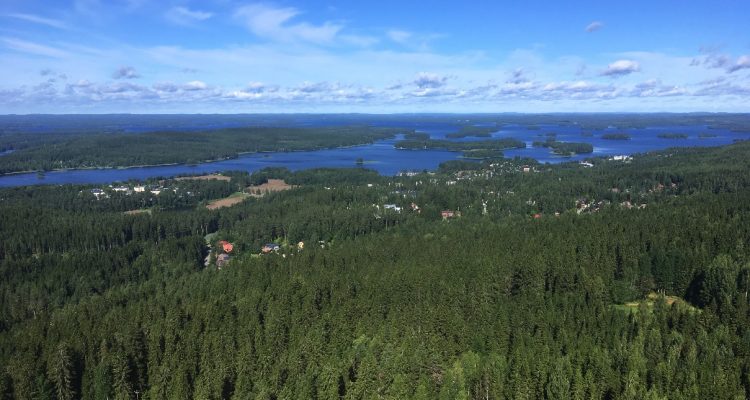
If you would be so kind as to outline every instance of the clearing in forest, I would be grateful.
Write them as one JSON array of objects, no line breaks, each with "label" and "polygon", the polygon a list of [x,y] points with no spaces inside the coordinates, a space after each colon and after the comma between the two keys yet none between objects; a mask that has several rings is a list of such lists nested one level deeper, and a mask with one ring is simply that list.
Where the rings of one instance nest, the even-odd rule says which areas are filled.
[{"label": "clearing in forest", "polygon": [[[647,295],[645,299],[638,301],[627,302],[627,303],[620,305],[615,305],[614,307],[620,310],[634,313],[638,312],[640,304],[644,303],[648,310],[652,312],[656,302],[660,300],[661,296],[656,293],[652,292]],[[676,296],[663,296],[668,306],[672,306],[676,304],[678,307],[683,308],[691,312],[699,312],[699,310],[681,298]]]},{"label": "clearing in forest", "polygon": [[229,207],[240,203],[246,199],[249,195],[245,193],[238,192],[233,194],[228,197],[222,199],[214,200],[210,201],[206,206],[207,209],[212,210],[218,209],[224,207]]},{"label": "clearing in forest", "polygon": [[245,191],[247,193],[254,197],[261,197],[268,193],[282,191],[291,189],[295,187],[295,186],[287,184],[284,180],[278,179],[268,179],[267,182],[260,185],[248,186]]},{"label": "clearing in forest", "polygon": [[147,214],[151,215],[151,210],[149,209],[135,209],[137,210],[133,210],[125,211],[124,214],[126,215],[130,215]]}]

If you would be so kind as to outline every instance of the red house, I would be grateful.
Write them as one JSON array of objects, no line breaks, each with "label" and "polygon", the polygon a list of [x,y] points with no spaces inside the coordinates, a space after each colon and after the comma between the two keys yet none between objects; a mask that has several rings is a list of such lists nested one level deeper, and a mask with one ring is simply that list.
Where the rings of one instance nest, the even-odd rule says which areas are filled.
[{"label": "red house", "polygon": [[233,244],[224,240],[222,240],[218,243],[222,246],[224,252],[227,253],[229,253],[233,251]]}]

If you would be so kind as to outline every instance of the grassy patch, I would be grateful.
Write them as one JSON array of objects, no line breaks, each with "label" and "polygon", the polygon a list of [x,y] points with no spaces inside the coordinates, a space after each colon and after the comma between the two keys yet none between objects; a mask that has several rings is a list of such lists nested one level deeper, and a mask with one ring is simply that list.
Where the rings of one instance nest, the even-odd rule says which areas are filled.
[{"label": "grassy patch", "polygon": [[644,299],[637,301],[633,301],[618,305],[613,305],[613,308],[624,312],[633,313],[638,313],[643,303],[649,312],[653,312],[654,307],[658,301],[665,301],[668,307],[676,306],[679,309],[693,313],[696,312],[700,312],[700,310],[679,297],[675,296],[665,296],[652,292],[647,295]]}]

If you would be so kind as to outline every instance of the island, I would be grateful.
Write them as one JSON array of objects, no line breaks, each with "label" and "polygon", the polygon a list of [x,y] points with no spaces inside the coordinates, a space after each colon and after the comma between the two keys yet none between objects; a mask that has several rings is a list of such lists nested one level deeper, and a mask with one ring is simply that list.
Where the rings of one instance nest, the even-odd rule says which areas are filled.
[{"label": "island", "polygon": [[565,156],[572,156],[578,154],[589,154],[593,152],[593,145],[587,143],[565,142],[561,142],[553,139],[549,139],[546,141],[533,141],[533,147],[544,147],[551,148],[554,154]]},{"label": "island", "polygon": [[601,138],[607,140],[629,140],[631,139],[631,135],[626,133],[610,133],[606,134],[602,134]]},{"label": "island", "polygon": [[445,138],[455,139],[469,137],[476,137],[487,138],[491,137],[491,134],[499,130],[497,127],[473,126],[462,126],[459,132],[455,132],[446,134]]},{"label": "island", "polygon": [[687,139],[688,135],[687,134],[679,133],[665,133],[657,135],[658,138],[665,139]]}]

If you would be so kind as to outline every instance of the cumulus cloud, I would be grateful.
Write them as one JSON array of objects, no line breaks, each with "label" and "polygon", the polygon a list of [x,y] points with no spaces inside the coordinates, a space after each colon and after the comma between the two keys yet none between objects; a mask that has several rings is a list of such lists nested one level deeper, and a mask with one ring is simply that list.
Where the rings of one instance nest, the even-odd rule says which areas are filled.
[{"label": "cumulus cloud", "polygon": [[593,21],[588,25],[586,26],[585,31],[590,33],[593,32],[597,31],[603,28],[604,26],[603,22],[597,21]]},{"label": "cumulus cloud", "polygon": [[45,68],[39,71],[39,75],[44,77],[48,77],[48,79],[54,81],[58,79],[65,80],[67,79],[67,75],[64,73],[59,73],[54,70],[50,68]]},{"label": "cumulus cloud", "polygon": [[240,7],[235,11],[234,16],[244,24],[251,32],[260,37],[275,41],[283,41],[290,42],[299,41],[320,44],[332,43],[341,30],[343,26],[325,21],[322,25],[315,25],[305,22],[290,22],[302,13],[297,9],[292,7],[280,8],[262,4],[252,4]]},{"label": "cumulus cloud", "polygon": [[735,60],[729,55],[720,53],[720,47],[712,46],[703,46],[698,50],[705,55],[700,57],[696,57],[692,59],[689,65],[692,66],[701,66],[712,69],[723,69],[728,73],[733,73],[737,71],[750,68],[750,55],[742,55]]},{"label": "cumulus cloud", "polygon": [[727,55],[715,53],[712,53],[705,56],[701,59],[697,58],[693,58],[691,61],[690,66],[704,66],[708,68],[725,68],[731,64],[731,59]]},{"label": "cumulus cloud", "polygon": [[740,85],[724,77],[720,77],[713,79],[704,81],[700,83],[701,87],[693,93],[696,96],[744,96],[750,96],[750,87]]},{"label": "cumulus cloud", "polygon": [[340,85],[338,83],[320,82],[304,82],[294,89],[297,91],[303,93],[317,93],[328,92],[333,91],[339,89]]},{"label": "cumulus cloud", "polygon": [[134,68],[130,66],[124,66],[117,69],[112,75],[112,79],[131,79],[140,78],[140,76]]},{"label": "cumulus cloud", "polygon": [[638,62],[630,60],[618,60],[608,65],[608,67],[600,74],[603,76],[619,77],[640,71],[640,65]]},{"label": "cumulus cloud", "polygon": [[[616,99],[654,99],[672,96],[683,99],[713,96],[719,98],[726,96],[737,101],[750,98],[750,88],[728,74],[692,85],[684,86],[655,79],[632,83],[628,80],[606,80],[600,77],[567,81],[541,80],[528,76],[527,70],[520,68],[508,72],[497,81],[489,74],[488,79],[463,81],[456,76],[431,72],[423,72],[409,78],[391,80],[379,87],[370,87],[355,83],[329,80],[306,81],[296,85],[278,85],[261,82],[251,82],[237,87],[215,85],[203,80],[186,80],[182,82],[161,82],[148,85],[125,79],[100,82],[85,80],[60,81],[54,70],[41,70],[38,76],[39,82],[0,92],[0,102],[6,109],[31,104],[35,107],[46,105],[53,107],[100,107],[111,109],[124,105],[149,109],[153,107],[221,107],[228,104],[239,106],[246,105],[290,110],[315,109],[324,105],[336,108],[357,104],[366,107],[397,107],[416,105],[427,107],[450,104],[475,104],[479,105],[516,104],[575,101],[598,102]],[[12,91],[15,98],[2,98]]]},{"label": "cumulus cloud", "polygon": [[206,20],[212,17],[213,13],[196,10],[192,10],[186,7],[177,6],[169,9],[165,14],[167,20],[180,25],[189,25]]},{"label": "cumulus cloud", "polygon": [[506,83],[517,84],[524,83],[529,81],[529,79],[526,75],[526,71],[522,68],[518,68],[511,72],[511,76],[509,78],[506,82]]},{"label": "cumulus cloud", "polygon": [[204,90],[208,88],[208,86],[205,82],[197,80],[195,80],[187,83],[183,86],[184,90],[193,91],[200,90]]},{"label": "cumulus cloud", "polygon": [[750,55],[745,55],[740,57],[739,57],[737,61],[732,65],[727,68],[727,72],[732,73],[743,69],[747,69],[750,68]]},{"label": "cumulus cloud", "polygon": [[420,89],[434,89],[442,87],[446,85],[448,78],[447,76],[442,76],[434,73],[422,72],[417,75],[417,77],[411,82]]},{"label": "cumulus cloud", "polygon": [[661,97],[676,96],[688,94],[688,90],[683,87],[676,85],[665,85],[660,80],[652,79],[635,85],[631,93],[632,96],[641,97]]}]

